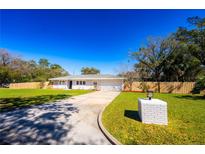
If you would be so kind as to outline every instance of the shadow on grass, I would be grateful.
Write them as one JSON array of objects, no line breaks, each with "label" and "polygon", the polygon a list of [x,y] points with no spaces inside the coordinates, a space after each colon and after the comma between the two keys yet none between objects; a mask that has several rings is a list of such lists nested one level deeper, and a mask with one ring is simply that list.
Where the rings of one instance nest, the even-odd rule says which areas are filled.
[{"label": "shadow on grass", "polygon": [[195,100],[205,100],[205,96],[200,95],[202,96],[198,95],[183,95],[179,96],[173,96],[180,99],[184,99]]},{"label": "shadow on grass", "polygon": [[62,94],[60,95],[44,95],[32,97],[25,97],[9,98],[0,98],[0,111],[6,111],[14,109],[14,108],[25,107],[32,105],[37,105],[46,103],[50,102],[54,102],[58,100],[67,98],[71,96],[72,95],[66,95]]},{"label": "shadow on grass", "polygon": [[140,117],[139,116],[138,111],[130,110],[125,110],[124,115],[125,117],[138,121],[140,121]]}]

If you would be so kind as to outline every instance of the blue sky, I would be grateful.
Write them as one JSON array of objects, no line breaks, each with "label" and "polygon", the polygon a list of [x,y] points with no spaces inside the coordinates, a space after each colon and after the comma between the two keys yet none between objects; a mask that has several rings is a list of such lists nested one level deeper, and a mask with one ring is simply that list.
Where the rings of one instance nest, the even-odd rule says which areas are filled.
[{"label": "blue sky", "polygon": [[172,32],[176,31],[177,27],[182,26],[190,27],[186,21],[187,17],[196,16],[205,17],[205,10],[0,10],[0,48],[6,48],[14,54],[19,55],[25,59],[32,59],[37,60],[40,58],[47,58],[52,63],[56,63],[61,65],[72,74],[80,74],[81,67],[88,66],[96,67],[101,70],[101,74],[117,74],[121,67],[128,63],[128,50],[136,51],[141,46],[146,43],[146,38],[149,36],[167,36]]}]

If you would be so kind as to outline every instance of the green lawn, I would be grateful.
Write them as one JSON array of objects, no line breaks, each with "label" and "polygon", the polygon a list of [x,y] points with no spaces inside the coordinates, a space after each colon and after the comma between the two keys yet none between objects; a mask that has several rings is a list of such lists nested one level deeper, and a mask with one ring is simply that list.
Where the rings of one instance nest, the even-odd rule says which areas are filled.
[{"label": "green lawn", "polygon": [[103,124],[108,131],[123,144],[205,144],[205,96],[193,95],[167,94],[154,94],[154,97],[164,100],[168,103],[168,119],[169,121],[168,126],[142,124],[139,119],[138,114],[138,108],[137,99],[146,97],[146,94],[138,93],[122,92],[105,110],[103,113],[102,120]]},{"label": "green lawn", "polygon": [[0,111],[6,110],[9,109],[13,109],[17,107],[23,107],[35,104],[40,104],[57,101],[58,100],[67,98],[73,96],[87,93],[92,91],[86,90],[62,90],[44,89],[8,89],[0,88]]}]

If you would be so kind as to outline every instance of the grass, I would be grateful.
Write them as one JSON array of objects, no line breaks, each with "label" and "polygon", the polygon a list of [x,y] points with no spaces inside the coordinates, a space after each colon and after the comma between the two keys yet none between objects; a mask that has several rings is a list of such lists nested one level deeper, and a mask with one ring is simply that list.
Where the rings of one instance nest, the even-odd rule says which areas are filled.
[{"label": "grass", "polygon": [[123,92],[107,107],[103,113],[102,120],[103,124],[108,131],[117,139],[124,144],[205,144],[205,97],[198,95],[191,95],[169,94],[154,94],[154,97],[164,100],[168,103],[168,126],[156,125],[144,124],[140,122],[138,115],[138,105],[137,99],[146,97],[146,94],[140,93]]},{"label": "grass", "polygon": [[14,109],[18,107],[24,107],[37,104],[41,104],[45,103],[54,102],[58,100],[67,98],[69,97],[87,93],[92,91],[88,90],[62,90],[44,89],[12,89],[0,88],[0,111],[2,111]]}]

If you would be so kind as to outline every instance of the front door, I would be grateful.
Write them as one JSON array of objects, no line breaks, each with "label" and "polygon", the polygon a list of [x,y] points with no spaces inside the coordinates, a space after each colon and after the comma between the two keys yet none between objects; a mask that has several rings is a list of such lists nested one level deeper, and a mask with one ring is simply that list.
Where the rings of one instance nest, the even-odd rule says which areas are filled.
[{"label": "front door", "polygon": [[99,90],[97,88],[97,82],[93,82],[94,88],[95,90]]},{"label": "front door", "polygon": [[72,81],[69,81],[69,89],[72,89]]}]

